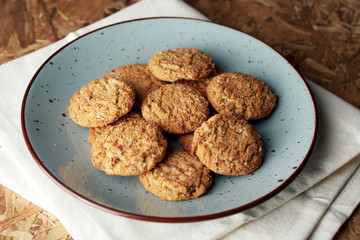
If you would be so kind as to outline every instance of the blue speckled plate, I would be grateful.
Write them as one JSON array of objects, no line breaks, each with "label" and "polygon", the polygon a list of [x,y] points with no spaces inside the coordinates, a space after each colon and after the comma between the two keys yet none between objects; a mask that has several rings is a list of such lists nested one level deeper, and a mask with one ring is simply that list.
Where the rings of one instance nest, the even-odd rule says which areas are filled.
[{"label": "blue speckled plate", "polygon": [[[182,18],[152,18],[120,23],[102,28],[85,35],[64,46],[51,56],[40,68],[34,76],[25,94],[22,109],[22,124],[25,140],[32,155],[42,170],[63,189],[74,196],[96,207],[115,214],[142,220],[168,222],[186,222],[217,218],[236,213],[252,207],[272,197],[290,183],[299,173],[309,157],[315,141],[317,125],[315,104],[308,87],[302,78],[287,61],[267,45],[241,32],[209,22]],[[169,202],[161,200],[145,190],[136,177],[108,176],[101,171],[94,168],[90,161],[90,148],[87,142],[88,130],[77,125],[69,119],[67,111],[68,103],[74,92],[94,79],[102,77],[112,69],[122,65],[139,63],[147,64],[149,57],[161,50],[165,50],[171,48],[196,48],[205,52],[213,58],[218,69],[222,71],[238,71],[253,75],[266,82],[278,96],[278,105],[272,114],[264,119],[253,122],[264,142],[264,157],[262,166],[250,175],[244,176],[215,176],[213,185],[206,194],[197,199],[180,202]],[[178,148],[177,140],[171,139],[171,147]]]}]

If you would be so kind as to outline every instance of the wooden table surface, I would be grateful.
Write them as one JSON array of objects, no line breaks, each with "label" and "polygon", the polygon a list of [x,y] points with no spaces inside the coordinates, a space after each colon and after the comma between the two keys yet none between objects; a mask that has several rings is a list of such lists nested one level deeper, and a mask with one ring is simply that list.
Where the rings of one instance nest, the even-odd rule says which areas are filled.
[{"label": "wooden table surface", "polygon": [[[255,37],[271,46],[281,54],[304,76],[332,92],[360,109],[360,0],[309,0],[305,1],[287,0],[187,0],[185,1],[215,22],[239,30]],[[20,0],[8,1],[0,1],[0,64],[4,63],[50,44],[64,37],[70,32],[94,22],[140,0],[101,0],[95,1],[77,0]],[[8,189],[0,185],[0,240],[9,239],[72,239],[56,217],[30,202]],[[340,229],[334,239],[360,239],[360,206]]]}]

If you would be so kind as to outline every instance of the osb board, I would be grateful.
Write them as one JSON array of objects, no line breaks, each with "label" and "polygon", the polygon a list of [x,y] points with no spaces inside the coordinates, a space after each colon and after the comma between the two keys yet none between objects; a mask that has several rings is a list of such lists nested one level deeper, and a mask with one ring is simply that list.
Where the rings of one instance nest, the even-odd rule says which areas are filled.
[{"label": "osb board", "polygon": [[[267,43],[288,59],[300,72],[303,76],[308,78],[334,93],[352,104],[360,108],[360,6],[360,0],[309,0],[305,1],[291,0],[220,0],[216,1],[206,0],[185,0],[191,5],[198,9],[213,21],[239,30],[249,34]],[[1,1],[0,6],[2,10],[0,17],[0,64],[47,45],[65,36],[70,32],[87,25],[140,0],[102,0],[94,1],[90,4],[85,0],[17,0],[15,1]]]},{"label": "osb board", "polygon": [[67,240],[73,239],[71,237],[56,217],[45,211],[4,187],[0,187],[0,240],[16,240],[45,239],[52,240],[56,239]]},{"label": "osb board", "polygon": [[[308,78],[334,93],[347,101],[360,108],[360,0],[309,0],[305,1],[287,0],[184,0],[213,21],[247,33],[263,41],[274,48],[291,62],[303,76]],[[0,64],[34,51],[64,37],[70,32],[94,22],[140,0],[99,0],[90,2],[85,0],[14,0],[12,1],[0,1]],[[55,217],[22,198],[4,187],[0,186],[0,239],[67,239],[71,238]],[[360,239],[360,207],[359,206],[335,238],[337,239]]]},{"label": "osb board", "polygon": [[64,37],[69,33],[80,28],[97,21],[127,6],[139,1],[140,0],[99,0],[90,2],[85,0],[16,0],[12,1],[1,1],[0,4],[0,64],[8,61],[45,46]]},{"label": "osb board", "polygon": [[291,0],[235,0],[231,1],[185,0],[194,6],[212,20],[227,26],[240,30],[261,40],[274,48],[299,70],[301,74],[336,94],[347,101],[360,108],[360,0],[309,0],[305,1]]}]

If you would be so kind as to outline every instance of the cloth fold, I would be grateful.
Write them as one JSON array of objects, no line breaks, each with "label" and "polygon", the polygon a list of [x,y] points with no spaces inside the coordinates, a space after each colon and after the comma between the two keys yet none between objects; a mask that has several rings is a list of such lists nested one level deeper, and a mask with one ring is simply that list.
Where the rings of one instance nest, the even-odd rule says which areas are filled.
[{"label": "cloth fold", "polygon": [[0,66],[0,80],[2,84],[0,91],[0,110],[2,123],[0,127],[0,183],[41,207],[57,216],[74,239],[240,239],[280,239],[328,239],[332,237],[358,204],[360,200],[360,126],[357,122],[360,118],[360,110],[354,107],[310,81],[308,82],[317,104],[319,119],[319,131],[316,146],[307,164],[301,173],[288,187],[266,202],[244,212],[219,219],[203,222],[175,224],[146,222],[124,218],[101,211],[74,198],[55,185],[40,169],[30,155],[22,137],[20,122],[21,103],[24,92],[33,75],[43,62],[60,47],[81,35],[100,27],[117,22],[139,18],[165,16],[189,17],[203,20],[207,18],[180,0],[143,0],[108,17],[70,34],[60,41]]}]

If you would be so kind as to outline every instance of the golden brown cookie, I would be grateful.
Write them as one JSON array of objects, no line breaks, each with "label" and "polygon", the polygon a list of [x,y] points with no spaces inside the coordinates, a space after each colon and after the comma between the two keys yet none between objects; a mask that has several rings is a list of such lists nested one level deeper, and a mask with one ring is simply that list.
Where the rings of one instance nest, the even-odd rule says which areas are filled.
[{"label": "golden brown cookie", "polygon": [[258,78],[245,74],[237,72],[227,72],[215,76],[210,82],[207,89],[208,100],[217,112],[226,115],[239,117],[248,120],[259,119],[268,115],[269,115],[276,105],[277,98],[270,88],[265,82],[261,82]]},{"label": "golden brown cookie", "polygon": [[197,157],[185,152],[178,150],[172,150],[167,156],[167,157],[152,170],[143,174],[139,175],[139,178],[144,187],[149,191],[163,200],[174,201],[180,201],[198,198],[206,192],[206,189],[210,187],[212,182],[212,178],[209,169],[202,164],[197,158]]},{"label": "golden brown cookie", "polygon": [[131,121],[144,120],[141,114],[141,113],[133,111],[132,111],[127,114],[123,116],[116,121],[106,126],[102,127],[93,127],[89,129],[88,143],[91,147],[94,141],[96,141],[97,137],[101,135],[106,129],[119,124],[122,123]]},{"label": "golden brown cookie", "polygon": [[223,175],[246,175],[257,169],[262,164],[263,148],[263,144],[260,135],[257,133],[255,128],[245,120],[237,118],[233,116],[227,116],[219,114],[211,117],[195,131],[192,144],[192,153],[196,155],[204,165],[214,172]]},{"label": "golden brown cookie", "polygon": [[179,135],[178,137],[178,141],[180,145],[184,150],[185,151],[189,153],[191,153],[191,150],[192,142],[194,134],[193,133],[189,133],[187,134]]},{"label": "golden brown cookie", "polygon": [[201,93],[202,96],[207,99],[207,93],[206,91],[212,77],[204,77],[206,78],[202,78],[196,81],[190,80],[180,80],[173,83],[178,84],[183,84],[192,87]]},{"label": "golden brown cookie", "polygon": [[134,106],[140,108],[143,100],[144,100],[148,93],[156,89],[165,84],[166,83],[158,79],[152,74],[150,72],[147,65],[139,64],[135,64],[131,65],[127,65],[118,67],[110,71],[104,78],[113,78],[124,81],[130,84],[134,87],[136,95],[135,103]]},{"label": "golden brown cookie", "polygon": [[156,123],[166,132],[177,134],[182,134],[192,132],[204,122],[209,116],[209,105],[207,100],[201,96],[199,92],[188,86],[177,84],[167,84],[149,93],[142,105],[142,116],[148,121]]},{"label": "golden brown cookie", "polygon": [[135,99],[135,92],[133,87],[129,84],[123,81],[119,81],[113,78],[102,78],[100,79],[96,79],[89,83],[83,86],[79,92],[75,92],[70,101],[68,109],[70,118],[76,123],[84,127],[100,127],[105,126],[113,122],[130,111],[133,106]]},{"label": "golden brown cookie", "polygon": [[146,121],[142,118],[136,116],[126,119],[121,119],[114,125],[107,126],[100,131],[95,139],[90,140],[92,157],[91,160],[94,166],[101,170],[105,171],[109,175],[124,175],[122,176],[137,175],[150,170],[165,157],[167,149],[167,141],[161,132],[161,130],[156,124]]},{"label": "golden brown cookie", "polygon": [[211,74],[214,70],[214,64],[212,59],[208,55],[201,51],[193,48],[186,48],[182,49],[171,49],[164,51],[160,51],[158,52],[150,58],[148,64],[150,72],[159,79],[164,81],[173,82],[177,80],[185,79],[190,80],[197,80],[201,78],[205,77]]}]

